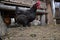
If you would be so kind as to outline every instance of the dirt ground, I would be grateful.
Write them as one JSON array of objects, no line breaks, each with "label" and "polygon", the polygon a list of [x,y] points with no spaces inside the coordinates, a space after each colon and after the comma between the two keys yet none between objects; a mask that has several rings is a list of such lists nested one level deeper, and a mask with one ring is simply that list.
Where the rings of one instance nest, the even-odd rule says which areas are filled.
[{"label": "dirt ground", "polygon": [[60,25],[48,25],[44,26],[37,26],[25,27],[16,27],[8,28],[8,32],[3,38],[3,40],[60,40]]}]

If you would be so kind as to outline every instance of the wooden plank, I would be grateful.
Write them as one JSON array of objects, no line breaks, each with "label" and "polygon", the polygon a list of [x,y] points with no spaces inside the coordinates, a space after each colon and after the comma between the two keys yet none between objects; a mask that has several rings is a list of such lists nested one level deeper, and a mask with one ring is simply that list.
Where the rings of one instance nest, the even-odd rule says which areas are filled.
[{"label": "wooden plank", "polygon": [[0,3],[2,3],[6,5],[17,6],[19,6],[26,7],[24,6],[29,7],[32,5],[24,4],[20,3],[12,2],[1,1]]},{"label": "wooden plank", "polygon": [[60,17],[56,17],[53,19],[60,19]]},{"label": "wooden plank", "polygon": [[[0,10],[6,10],[15,11],[16,9],[16,7],[14,6],[9,6],[2,4],[0,4]],[[48,13],[44,10],[38,9],[37,12],[40,13]],[[22,7],[20,8],[19,6],[19,9],[25,10],[29,10],[31,8],[26,8]]]},{"label": "wooden plank", "polygon": [[46,20],[45,15],[44,13],[41,17],[41,24],[42,26],[46,25]]},{"label": "wooden plank", "polygon": [[35,2],[37,1],[33,0],[35,1],[31,0],[5,0],[7,1],[19,3],[25,4],[29,4],[30,5],[34,3]]},{"label": "wooden plank", "polygon": [[[26,7],[24,6],[29,7],[33,6],[33,3],[29,4],[23,3],[19,2],[21,3],[15,2],[10,2],[6,1],[2,1],[0,2],[6,5],[18,6]],[[42,2],[41,1],[40,8],[41,9],[46,9],[47,7],[46,8],[46,3]]]},{"label": "wooden plank", "polygon": [[49,13],[45,10],[37,9],[37,12],[42,14],[46,14]]}]

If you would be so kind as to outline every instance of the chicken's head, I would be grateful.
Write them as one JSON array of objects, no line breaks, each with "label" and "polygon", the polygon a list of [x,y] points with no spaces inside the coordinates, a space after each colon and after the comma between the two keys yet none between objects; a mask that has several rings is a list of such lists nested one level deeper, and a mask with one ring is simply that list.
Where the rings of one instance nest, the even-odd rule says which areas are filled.
[{"label": "chicken's head", "polygon": [[36,3],[37,10],[38,9],[40,9],[40,0],[38,0]]}]

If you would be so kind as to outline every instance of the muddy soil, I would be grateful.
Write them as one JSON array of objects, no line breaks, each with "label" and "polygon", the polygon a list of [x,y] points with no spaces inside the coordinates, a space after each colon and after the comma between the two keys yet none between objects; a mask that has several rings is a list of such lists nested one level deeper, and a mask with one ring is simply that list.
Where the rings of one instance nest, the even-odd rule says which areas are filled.
[{"label": "muddy soil", "polygon": [[3,40],[60,40],[60,25],[47,25],[45,26],[37,26],[25,27],[16,27],[8,28],[8,32],[3,38],[2,36]]}]

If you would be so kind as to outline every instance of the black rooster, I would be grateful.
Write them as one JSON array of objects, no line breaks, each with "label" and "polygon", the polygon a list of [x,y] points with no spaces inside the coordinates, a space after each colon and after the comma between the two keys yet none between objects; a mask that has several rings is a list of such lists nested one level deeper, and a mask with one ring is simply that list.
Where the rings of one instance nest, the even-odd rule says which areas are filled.
[{"label": "black rooster", "polygon": [[31,22],[35,19],[36,15],[36,11],[38,7],[39,9],[40,5],[40,1],[38,1],[29,9],[31,10],[24,10],[26,11],[20,10],[20,15],[17,15],[16,21],[18,24],[22,24],[24,26],[28,25],[29,26],[30,26],[30,22]]}]

